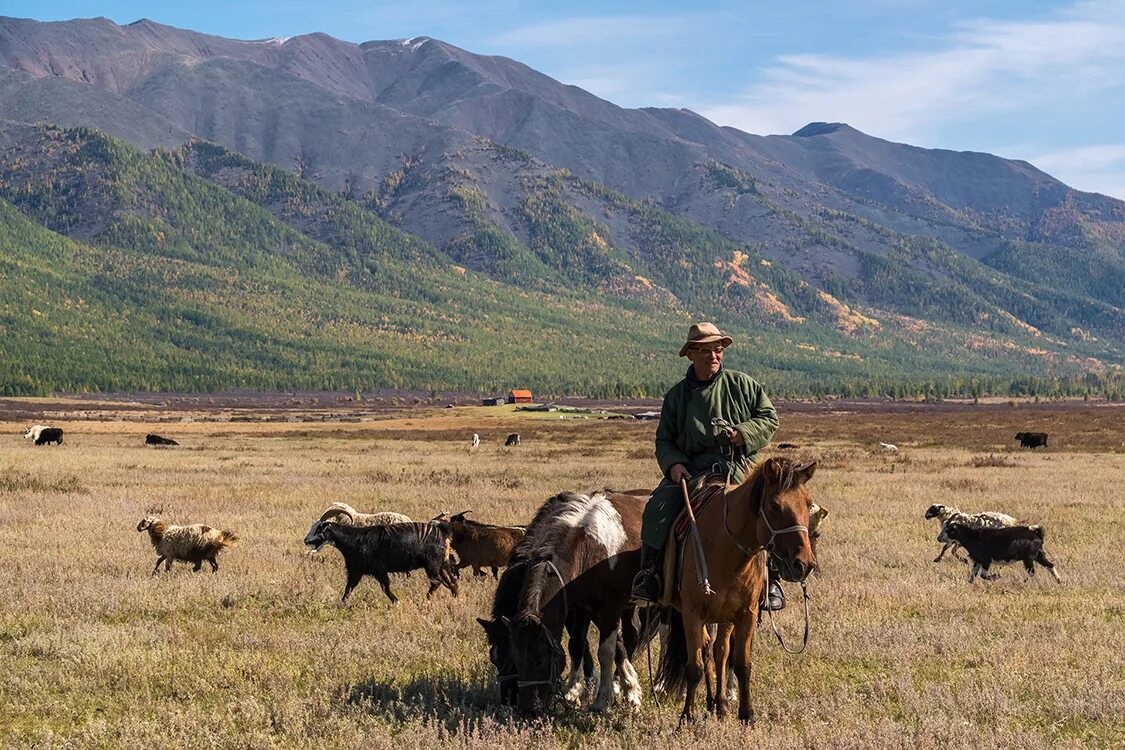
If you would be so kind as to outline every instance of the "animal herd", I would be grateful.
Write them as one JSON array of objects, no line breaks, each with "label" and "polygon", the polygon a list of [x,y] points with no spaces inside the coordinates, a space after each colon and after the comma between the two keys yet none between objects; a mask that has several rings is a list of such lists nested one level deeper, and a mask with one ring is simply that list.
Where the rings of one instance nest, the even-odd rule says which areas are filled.
[{"label": "animal herd", "polygon": [[[592,710],[605,711],[619,698],[628,706],[639,706],[643,693],[631,660],[659,633],[663,643],[653,686],[685,696],[681,721],[692,721],[695,690],[705,686],[709,710],[725,717],[730,699],[726,681],[728,669],[737,677],[738,716],[746,723],[754,720],[748,689],[752,643],[765,584],[766,554],[773,556],[782,579],[802,583],[816,567],[816,545],[827,511],[814,503],[804,487],[816,468],[785,458],[768,458],[741,486],[724,488],[721,501],[699,515],[700,534],[709,534],[705,560],[673,550],[664,571],[677,580],[661,602],[670,608],[636,609],[630,597],[631,583],[640,565],[640,523],[649,491],[561,493],[548,499],[527,525],[493,525],[468,518],[471,509],[419,522],[394,511],[363,513],[343,502],[332,503],[311,525],[303,541],[312,555],[331,545],[344,559],[345,585],[337,606],[344,607],[364,576],[374,577],[391,603],[398,601],[391,587],[391,574],[422,570],[428,581],[427,599],[443,587],[457,598],[462,568],[497,580],[489,618],[479,618],[502,702],[534,715],[549,709],[558,687],[565,701],[580,704],[589,682],[597,681]],[[998,512],[969,514],[935,503],[923,517],[940,520],[938,563],[947,554],[972,565],[969,580],[997,578],[994,566],[1021,562],[1030,577],[1042,565],[1061,583],[1055,567],[1045,554],[1043,529]],[[219,554],[240,540],[236,533],[202,524],[168,524],[155,509],[137,522],[137,532],[146,532],[157,557],[151,576],[170,571],[174,561],[188,562],[199,573],[204,562],[217,574]],[[62,429],[38,425],[24,435],[38,445],[62,442]],[[597,630],[599,676],[586,638],[591,625]],[[708,574],[724,593],[722,608],[709,593]],[[146,445],[175,445],[175,441],[149,434]],[[512,433],[507,443],[519,445],[519,435]]]}]

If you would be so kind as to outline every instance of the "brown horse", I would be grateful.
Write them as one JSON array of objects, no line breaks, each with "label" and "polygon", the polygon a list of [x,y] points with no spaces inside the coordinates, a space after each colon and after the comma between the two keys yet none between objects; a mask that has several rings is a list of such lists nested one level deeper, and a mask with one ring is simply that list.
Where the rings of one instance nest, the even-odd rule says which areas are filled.
[{"label": "brown horse", "polygon": [[630,495],[597,493],[591,496],[565,492],[549,499],[536,515],[519,550],[527,561],[514,618],[500,618],[508,630],[511,659],[518,675],[518,706],[526,713],[537,714],[547,707],[567,662],[561,644],[563,627],[577,615],[596,626],[599,632],[600,680],[593,710],[606,711],[614,700],[614,674],[623,676],[625,704],[639,707],[641,696],[640,684],[627,655],[636,645],[636,633],[626,628],[622,634],[625,648],[619,648],[619,623],[631,621],[628,616],[631,582],[638,569],[641,519],[646,498]]},{"label": "brown horse", "polygon": [[[713,593],[705,593],[700,583],[696,558],[690,551],[684,554],[680,581],[670,603],[680,615],[670,618],[670,643],[662,657],[661,676],[666,689],[687,685],[681,722],[694,721],[693,706],[700,679],[707,676],[708,702],[720,719],[728,714],[727,692],[724,683],[730,657],[738,683],[739,719],[750,724],[754,718],[749,692],[753,636],[757,626],[766,572],[766,553],[774,556],[783,579],[802,582],[817,565],[807,530],[811,498],[804,486],[814,474],[816,462],[801,466],[785,458],[772,458],[762,463],[741,485],[727,487],[725,495],[710,502],[697,516]],[[720,624],[713,642],[708,636],[707,624]],[[709,647],[714,658],[705,658]]]}]

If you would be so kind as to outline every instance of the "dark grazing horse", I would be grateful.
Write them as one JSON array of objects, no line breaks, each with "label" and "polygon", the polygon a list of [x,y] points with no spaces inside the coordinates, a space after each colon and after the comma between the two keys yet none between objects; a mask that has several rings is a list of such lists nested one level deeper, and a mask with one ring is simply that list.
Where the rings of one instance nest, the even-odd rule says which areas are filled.
[{"label": "dark grazing horse", "polygon": [[[684,554],[678,590],[674,592],[671,603],[680,616],[670,618],[670,631],[660,668],[661,680],[667,690],[687,686],[681,722],[693,721],[693,704],[699,683],[706,675],[709,696],[714,683],[712,708],[721,719],[729,713],[725,685],[728,659],[733,656],[733,669],[738,682],[739,719],[748,724],[754,720],[749,694],[753,634],[758,624],[759,604],[765,584],[767,550],[776,559],[782,579],[802,582],[817,565],[808,530],[811,498],[804,486],[813,475],[816,463],[802,466],[787,458],[770,458],[758,466],[740,486],[728,485],[721,502],[713,500],[696,515],[714,593],[705,593],[700,583],[695,555]],[[719,625],[715,639],[710,639],[707,627],[711,622]]]},{"label": "dark grazing horse", "polygon": [[641,516],[646,499],[633,495],[596,493],[590,496],[567,492],[552,497],[541,507],[517,551],[521,564],[513,563],[504,574],[509,583],[523,577],[513,617],[502,615],[500,621],[507,629],[511,661],[515,668],[519,709],[534,715],[546,709],[567,663],[561,642],[564,628],[571,629],[572,682],[577,679],[578,661],[575,656],[580,649],[588,623],[598,628],[600,679],[593,710],[606,711],[614,700],[614,674],[622,676],[626,705],[640,705],[641,688],[626,651],[638,644],[638,634],[620,628],[621,620],[633,621],[629,601],[632,579],[639,566]]},{"label": "dark grazing horse", "polygon": [[[512,653],[509,623],[517,616],[520,596],[525,584],[528,568],[526,559],[521,559],[517,551],[501,575],[494,597],[490,620],[477,617],[477,622],[484,629],[489,647],[489,658],[496,670],[501,704],[517,707],[519,674]],[[567,613],[565,627],[568,636],[569,676],[563,694],[564,700],[577,707],[582,700],[586,685],[594,675],[594,663],[587,639],[591,617],[583,610],[574,610]],[[620,667],[637,643],[637,632],[632,623],[631,611],[627,610],[621,617],[625,640],[619,639],[616,657],[619,678],[626,679]],[[632,644],[627,650],[625,642]]]}]

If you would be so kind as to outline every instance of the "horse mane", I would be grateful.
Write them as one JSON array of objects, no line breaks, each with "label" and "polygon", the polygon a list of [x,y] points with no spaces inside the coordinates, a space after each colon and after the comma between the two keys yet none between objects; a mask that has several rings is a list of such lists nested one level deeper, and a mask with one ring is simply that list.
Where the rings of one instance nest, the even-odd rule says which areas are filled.
[{"label": "horse mane", "polygon": [[[603,539],[597,537],[597,528],[604,528],[608,517],[604,504],[608,502],[605,493],[596,493],[591,496],[565,491],[551,497],[541,506],[528,526],[525,537],[514,550],[511,564],[498,585],[493,604],[494,617],[501,607],[511,607],[502,615],[516,610],[520,618],[539,619],[544,603],[544,593],[549,581],[558,578],[561,587],[570,579],[573,566],[588,567],[589,558],[617,553],[617,549],[609,550]],[[581,543],[575,544],[575,533],[584,534]],[[548,575],[548,567],[540,562],[546,562],[555,567]],[[523,572],[508,573],[514,568]]]},{"label": "horse mane", "polygon": [[518,544],[513,556],[518,556],[528,560],[552,558],[567,533],[582,526],[571,522],[576,516],[583,516],[595,501],[599,500],[605,496],[597,493],[593,497],[571,492],[564,492],[551,497],[541,506],[528,526],[524,539]]},{"label": "horse mane", "polygon": [[518,619],[538,621],[541,617],[542,601],[544,590],[548,579],[546,565],[533,563],[529,563],[527,573],[524,578],[524,584],[521,592]]},{"label": "horse mane", "polygon": [[521,557],[518,546],[509,561],[508,565],[500,576],[493,598],[491,614],[493,620],[498,621],[502,617],[514,618],[519,608],[520,598],[524,587],[528,566],[526,557]]},{"label": "horse mane", "polygon": [[800,465],[792,459],[785,457],[771,457],[755,466],[740,486],[747,486],[755,490],[756,485],[752,483],[765,482],[765,468],[769,465],[776,465],[780,478],[777,489],[780,492],[786,492],[795,488],[799,483],[797,479]]}]

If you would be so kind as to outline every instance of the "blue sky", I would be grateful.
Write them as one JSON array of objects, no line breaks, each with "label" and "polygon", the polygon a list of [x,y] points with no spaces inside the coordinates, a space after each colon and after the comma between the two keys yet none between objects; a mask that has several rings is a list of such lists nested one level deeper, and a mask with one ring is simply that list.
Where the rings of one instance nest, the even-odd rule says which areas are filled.
[{"label": "blue sky", "polygon": [[258,39],[320,31],[354,42],[428,35],[478,53],[510,56],[566,83],[575,84],[623,106],[687,107],[721,124],[760,134],[792,132],[811,120],[844,121],[872,135],[923,146],[989,152],[1030,161],[1077,188],[1125,197],[1125,0],[1047,2],[1040,0],[808,0],[787,4],[757,0],[681,2],[531,2],[516,0],[433,0],[428,2],[245,0],[179,2],[0,0],[0,14],[49,20],[102,15],[122,24],[146,17],[162,23],[235,38]]}]

